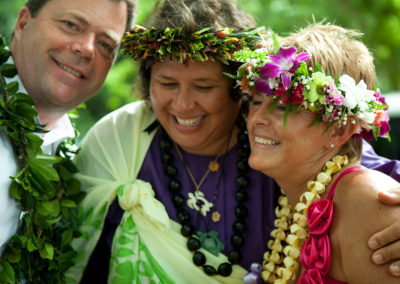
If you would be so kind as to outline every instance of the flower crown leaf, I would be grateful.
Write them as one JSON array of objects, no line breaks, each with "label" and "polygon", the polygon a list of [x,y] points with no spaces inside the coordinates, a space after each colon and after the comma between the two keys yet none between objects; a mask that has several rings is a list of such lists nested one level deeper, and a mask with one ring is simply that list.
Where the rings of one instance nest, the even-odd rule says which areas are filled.
[{"label": "flower crown leaf", "polygon": [[262,40],[261,34],[265,31],[261,28],[257,29],[252,29],[236,32],[229,28],[224,28],[216,32],[212,31],[212,27],[206,27],[189,34],[185,33],[183,28],[173,29],[169,27],[162,31],[153,27],[148,29],[137,24],[135,27],[126,33],[122,40],[122,48],[124,52],[134,60],[139,60],[144,61],[147,67],[167,59],[176,60],[181,63],[186,63],[190,61],[198,61],[203,62],[208,60],[217,61],[225,64],[229,64],[229,60],[234,60],[234,52],[246,48],[254,49],[259,41]]},{"label": "flower crown leaf", "polygon": [[[274,98],[274,102],[269,111],[273,110],[279,102],[285,104],[284,122],[285,126],[289,114],[299,111],[300,106],[318,114],[311,126],[324,122],[327,122],[327,129],[336,124],[340,126],[348,123],[348,117],[353,116],[360,122],[354,137],[363,138],[368,141],[380,137],[385,137],[390,141],[389,129],[389,117],[386,111],[388,107],[383,96],[381,96],[379,89],[369,90],[363,80],[356,84],[353,78],[345,74],[341,76],[332,77],[329,73],[325,73],[318,62],[314,69],[308,68],[305,61],[312,56],[308,53],[297,54],[297,47],[280,47],[275,35],[273,36],[274,42],[275,54],[270,54],[264,49],[253,50],[245,49],[234,53],[237,61],[243,62],[235,75],[229,74],[231,78],[235,79],[241,91],[251,97],[257,93],[263,93]],[[349,123],[356,123],[355,119],[350,119]]]},{"label": "flower crown leaf", "polygon": [[277,37],[275,33],[272,33],[272,37],[274,46],[274,50],[276,54],[278,53],[280,49],[280,45]]}]

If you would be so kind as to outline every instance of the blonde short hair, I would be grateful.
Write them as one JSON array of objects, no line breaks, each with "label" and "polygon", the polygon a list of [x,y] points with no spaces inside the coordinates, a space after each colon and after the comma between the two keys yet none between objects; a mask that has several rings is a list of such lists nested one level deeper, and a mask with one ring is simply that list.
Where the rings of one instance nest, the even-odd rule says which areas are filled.
[{"label": "blonde short hair", "polygon": [[[327,23],[313,23],[285,37],[279,37],[280,46],[296,46],[299,52],[307,52],[311,54],[311,58],[307,62],[307,66],[315,67],[318,62],[326,73],[329,73],[334,77],[346,74],[352,77],[358,83],[361,79],[366,83],[369,89],[373,89],[375,80],[375,67],[373,61],[373,56],[366,46],[358,39],[363,35],[356,30],[348,29],[335,25]],[[340,154],[346,154],[351,159],[360,159],[362,150],[362,141],[353,137],[344,144],[340,150]]]}]

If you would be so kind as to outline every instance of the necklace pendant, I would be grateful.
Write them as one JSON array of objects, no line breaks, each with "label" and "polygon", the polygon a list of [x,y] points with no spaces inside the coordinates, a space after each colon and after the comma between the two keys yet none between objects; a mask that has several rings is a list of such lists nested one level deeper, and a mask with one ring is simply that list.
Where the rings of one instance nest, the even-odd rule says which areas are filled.
[{"label": "necklace pendant", "polygon": [[218,256],[220,252],[224,249],[225,245],[224,244],[219,238],[219,233],[214,230],[210,230],[212,231],[204,232],[199,232],[201,231],[196,232],[196,235],[199,239],[201,243],[201,247],[216,256]]},{"label": "necklace pendant", "polygon": [[219,212],[218,211],[214,211],[211,216],[211,220],[215,223],[219,222],[221,218],[221,216]]},{"label": "necklace pendant", "polygon": [[209,170],[212,172],[216,172],[220,169],[220,165],[218,161],[216,160],[214,160],[210,162],[208,166]]},{"label": "necklace pendant", "polygon": [[188,193],[188,198],[187,203],[188,207],[199,212],[199,213],[205,217],[210,210],[214,205],[213,203],[208,201],[205,197],[203,192],[199,191],[195,191],[194,193]]}]

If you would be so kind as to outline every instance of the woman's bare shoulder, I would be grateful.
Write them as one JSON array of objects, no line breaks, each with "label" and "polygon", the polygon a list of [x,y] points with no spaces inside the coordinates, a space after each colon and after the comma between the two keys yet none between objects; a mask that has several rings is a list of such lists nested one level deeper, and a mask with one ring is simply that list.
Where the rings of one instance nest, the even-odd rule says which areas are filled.
[{"label": "woman's bare shoulder", "polygon": [[[400,217],[400,206],[392,206],[386,205],[378,201],[378,192],[392,189],[400,186],[398,182],[382,173],[373,170],[365,169],[365,170],[354,172],[344,177],[338,184],[334,197],[334,216],[332,230],[330,234],[333,238],[334,244],[339,246],[340,256],[336,255],[336,257],[340,257],[341,266],[348,282],[353,283],[379,283],[374,281],[383,280],[388,283],[396,283],[394,278],[389,275],[387,265],[377,266],[370,261],[370,256],[372,252],[367,246],[367,242],[370,236],[395,222]],[[332,261],[337,264],[338,262]]]}]

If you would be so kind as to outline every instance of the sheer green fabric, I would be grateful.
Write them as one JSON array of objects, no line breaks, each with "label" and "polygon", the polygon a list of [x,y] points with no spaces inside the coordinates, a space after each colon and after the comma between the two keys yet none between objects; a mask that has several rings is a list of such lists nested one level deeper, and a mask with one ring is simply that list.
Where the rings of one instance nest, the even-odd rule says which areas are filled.
[{"label": "sheer green fabric", "polygon": [[[79,213],[83,221],[81,228],[82,234],[81,238],[73,240],[73,247],[79,252],[79,257],[75,261],[76,265],[67,273],[69,283],[77,283],[81,279],[85,267],[93,251],[100,236],[108,209],[116,197],[121,207],[125,211],[120,224],[117,229],[113,240],[108,283],[243,283],[243,277],[246,272],[242,267],[235,265],[230,277],[213,276],[206,276],[201,267],[194,266],[191,253],[186,246],[187,239],[180,234],[180,225],[169,218],[163,205],[155,198],[151,184],[136,178],[154,135],[142,131],[155,120],[148,102],[141,101],[130,104],[110,114],[98,122],[87,135],[81,145],[81,150],[76,160],[80,172],[76,177],[81,181],[83,189],[87,194],[81,205]],[[209,264],[216,266],[221,263],[227,261],[226,256],[221,254],[217,257],[203,250]]]}]

